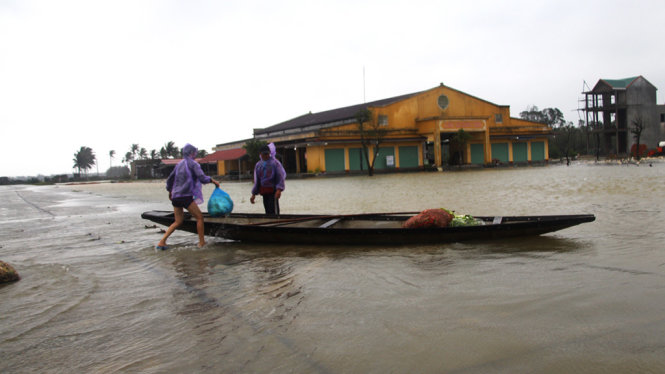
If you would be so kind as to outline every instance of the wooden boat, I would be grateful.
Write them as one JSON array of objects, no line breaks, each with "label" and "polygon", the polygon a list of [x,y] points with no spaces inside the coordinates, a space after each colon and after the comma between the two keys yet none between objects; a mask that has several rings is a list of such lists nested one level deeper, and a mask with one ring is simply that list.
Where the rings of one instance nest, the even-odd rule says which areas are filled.
[{"label": "wooden boat", "polygon": [[[304,215],[292,214],[275,217],[258,214],[233,213],[226,217],[212,217],[204,212],[205,230],[206,235],[221,237],[235,241],[273,243],[330,244],[369,244],[398,245],[455,242],[538,235],[555,231],[595,220],[594,214],[529,216],[510,216],[504,217],[482,216],[474,217],[479,221],[479,225],[438,228],[402,228],[402,222],[419,212],[406,212],[404,213],[382,213],[339,215]],[[167,226],[174,222],[174,213],[167,211],[150,211],[142,213],[142,218]],[[179,229],[196,233],[196,220],[186,213],[186,219]]]}]

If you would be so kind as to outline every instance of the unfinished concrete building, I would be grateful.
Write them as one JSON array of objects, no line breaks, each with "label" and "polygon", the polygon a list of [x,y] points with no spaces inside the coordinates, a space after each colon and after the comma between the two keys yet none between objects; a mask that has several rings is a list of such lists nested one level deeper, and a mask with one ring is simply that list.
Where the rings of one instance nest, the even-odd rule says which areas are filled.
[{"label": "unfinished concrete building", "polygon": [[610,156],[614,155],[623,156],[628,155],[636,141],[631,130],[635,125],[635,121],[640,121],[645,125],[640,137],[640,144],[645,144],[648,149],[655,149],[660,141],[665,140],[665,105],[657,105],[657,88],[641,76],[621,79],[600,79],[591,91],[584,92],[584,110],[586,117],[586,122],[590,127],[596,139],[598,147],[597,151],[599,155]]}]

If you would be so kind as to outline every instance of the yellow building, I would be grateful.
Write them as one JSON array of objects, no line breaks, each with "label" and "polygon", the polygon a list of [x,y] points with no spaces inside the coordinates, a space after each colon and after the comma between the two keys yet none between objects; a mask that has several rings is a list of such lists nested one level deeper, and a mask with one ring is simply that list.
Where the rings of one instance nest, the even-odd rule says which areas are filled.
[{"label": "yellow building", "polygon": [[[548,136],[551,132],[547,125],[510,117],[510,106],[494,104],[441,84],[437,87],[424,91],[317,113],[309,113],[267,128],[254,130],[254,138],[275,143],[285,168],[290,173],[318,172],[339,173],[367,170],[367,164],[362,155],[362,139],[369,140],[370,164],[377,139],[379,151],[374,166],[375,170],[439,168],[454,164],[472,164],[481,165],[541,162],[548,162]],[[370,131],[360,131],[356,115],[363,109],[369,109],[372,114],[371,120],[364,124],[365,128],[376,129],[380,134],[373,137]]]}]

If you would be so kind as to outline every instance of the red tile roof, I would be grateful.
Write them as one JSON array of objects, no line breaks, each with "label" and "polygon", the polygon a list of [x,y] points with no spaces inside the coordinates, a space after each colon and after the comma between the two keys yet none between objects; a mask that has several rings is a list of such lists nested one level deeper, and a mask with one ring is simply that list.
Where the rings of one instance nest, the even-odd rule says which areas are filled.
[{"label": "red tile roof", "polygon": [[246,150],[243,148],[232,149],[219,151],[212,153],[201,159],[196,159],[200,163],[214,163],[218,161],[232,160],[236,160],[246,155]]},{"label": "red tile roof", "polygon": [[[236,148],[238,149],[233,149],[218,151],[208,155],[202,158],[196,158],[196,161],[201,164],[206,163],[216,163],[217,161],[232,160],[236,160],[246,155],[246,150],[242,148]],[[165,165],[175,165],[183,159],[179,158],[180,159],[162,159],[161,162]]]}]

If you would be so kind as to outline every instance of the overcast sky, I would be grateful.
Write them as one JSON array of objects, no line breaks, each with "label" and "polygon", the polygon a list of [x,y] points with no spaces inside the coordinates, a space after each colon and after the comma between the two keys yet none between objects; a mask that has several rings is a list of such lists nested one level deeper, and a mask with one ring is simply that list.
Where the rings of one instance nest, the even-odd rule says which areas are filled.
[{"label": "overcast sky", "polygon": [[[0,0],[0,140],[0,176],[72,173],[74,153],[83,145],[92,148],[97,157],[100,173],[119,164],[134,142],[150,151],[172,140],[180,147],[189,142],[210,152],[216,144],[251,138],[253,129],[271,126],[311,111],[317,112],[433,88],[441,83],[499,105],[509,105],[513,117],[531,105],[560,108],[568,121],[578,122],[577,110],[584,81],[591,87],[601,78],[615,79],[641,75],[660,89],[665,89],[665,1],[642,1],[553,1],[337,0],[333,1],[227,0],[80,0]],[[116,150],[112,161],[108,151]]]}]

